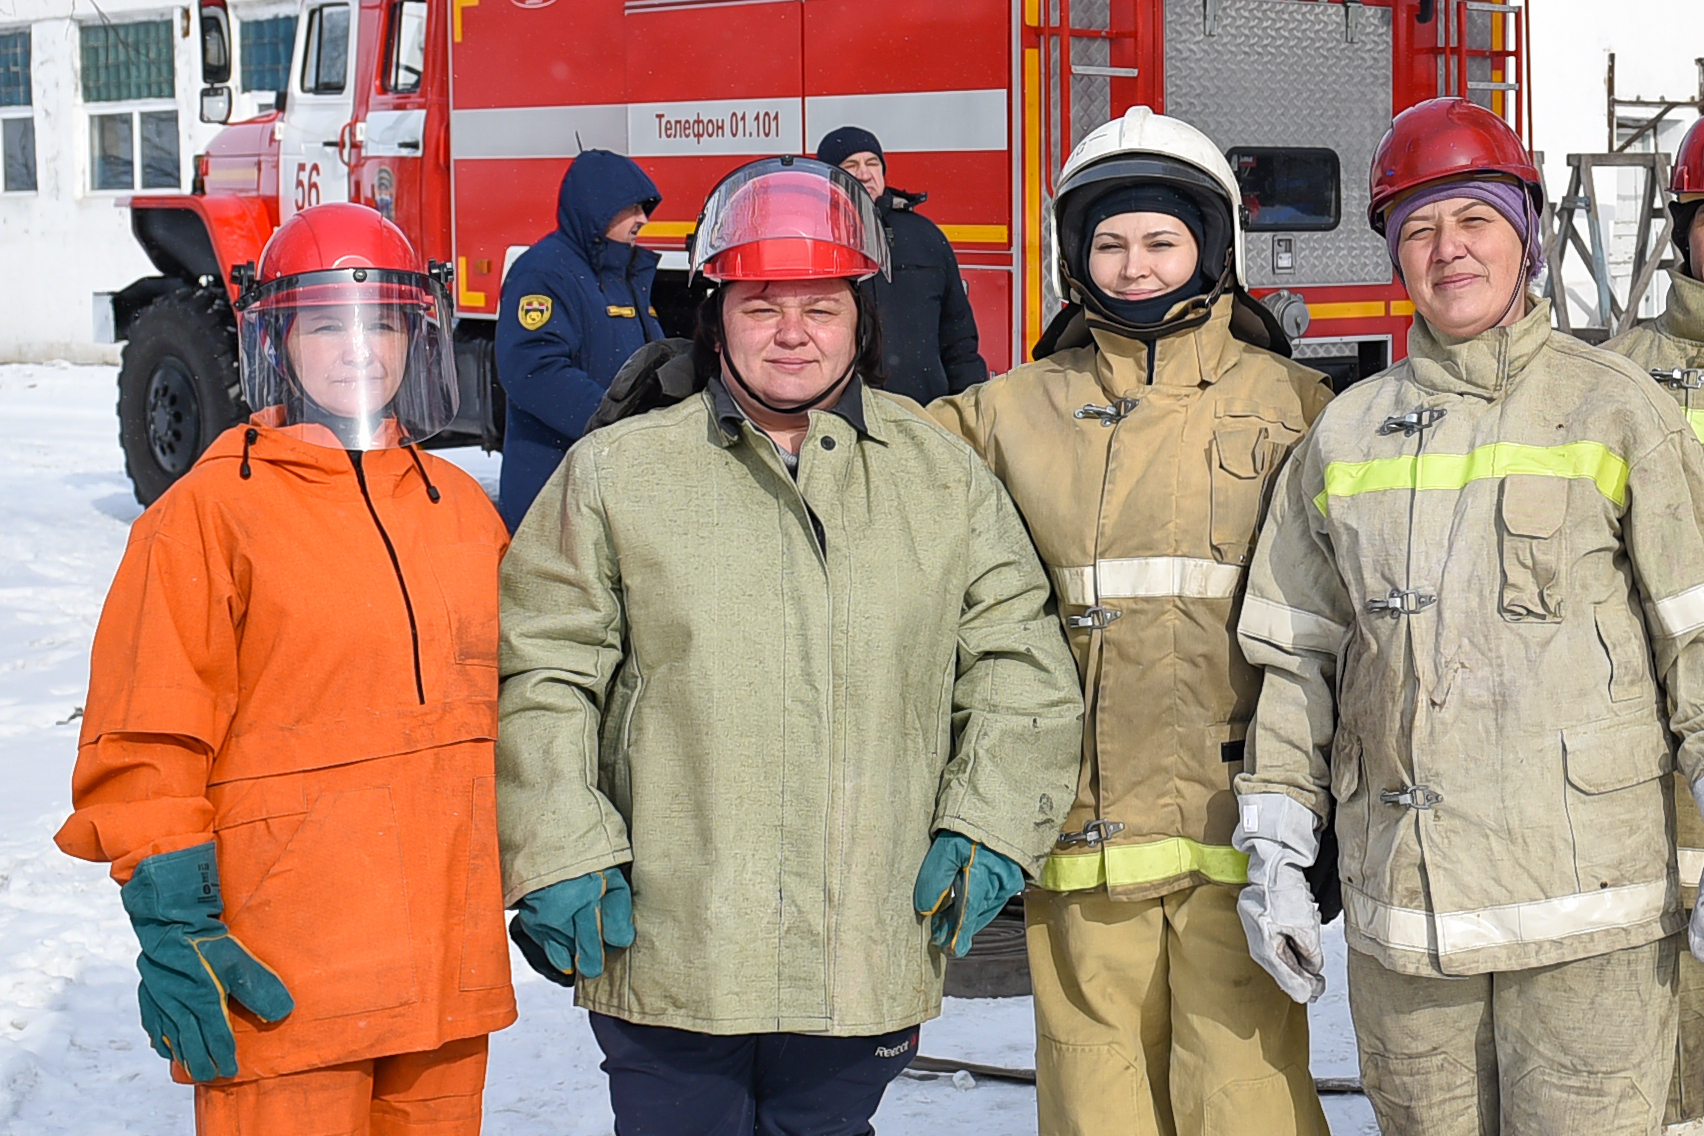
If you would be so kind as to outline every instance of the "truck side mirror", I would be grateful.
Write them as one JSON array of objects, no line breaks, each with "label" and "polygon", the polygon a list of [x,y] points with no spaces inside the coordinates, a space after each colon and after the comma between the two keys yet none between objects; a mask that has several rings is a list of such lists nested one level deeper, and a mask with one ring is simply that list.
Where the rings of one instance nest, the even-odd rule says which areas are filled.
[{"label": "truck side mirror", "polygon": [[200,92],[200,118],[203,123],[228,123],[232,109],[232,92],[229,86],[208,86]]},{"label": "truck side mirror", "polygon": [[[226,0],[201,0],[199,15],[202,51],[202,82],[209,87],[227,84],[231,76],[231,29]],[[204,121],[224,121],[204,118]]]}]

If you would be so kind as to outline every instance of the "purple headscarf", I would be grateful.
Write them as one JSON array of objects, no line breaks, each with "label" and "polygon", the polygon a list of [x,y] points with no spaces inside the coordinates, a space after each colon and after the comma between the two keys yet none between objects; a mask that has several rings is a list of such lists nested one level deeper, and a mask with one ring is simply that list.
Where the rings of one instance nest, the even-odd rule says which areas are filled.
[{"label": "purple headscarf", "polygon": [[1451,198],[1470,198],[1490,205],[1507,220],[1521,238],[1526,252],[1526,279],[1529,283],[1543,266],[1543,252],[1538,219],[1524,186],[1504,181],[1490,180],[1458,180],[1423,186],[1390,208],[1386,222],[1386,236],[1389,255],[1400,279],[1401,273],[1398,250],[1402,225],[1418,209],[1441,200]]}]

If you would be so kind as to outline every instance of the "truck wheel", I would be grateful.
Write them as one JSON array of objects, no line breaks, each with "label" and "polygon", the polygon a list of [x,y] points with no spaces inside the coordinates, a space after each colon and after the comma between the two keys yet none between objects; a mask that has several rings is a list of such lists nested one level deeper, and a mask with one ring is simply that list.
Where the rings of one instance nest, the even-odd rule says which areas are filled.
[{"label": "truck wheel", "polygon": [[186,285],[163,294],[134,318],[123,354],[119,380],[120,439],[136,498],[148,506],[185,472],[220,433],[247,416],[240,397],[237,349],[233,315],[223,298],[196,291]]}]

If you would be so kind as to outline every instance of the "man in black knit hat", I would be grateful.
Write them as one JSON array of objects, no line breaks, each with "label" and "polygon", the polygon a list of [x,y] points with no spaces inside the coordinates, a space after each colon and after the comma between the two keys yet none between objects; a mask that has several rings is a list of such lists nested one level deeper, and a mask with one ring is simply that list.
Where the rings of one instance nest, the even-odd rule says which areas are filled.
[{"label": "man in black knit hat", "polygon": [[860,181],[876,202],[889,238],[892,280],[877,276],[861,284],[876,302],[888,391],[904,395],[924,404],[986,380],[987,366],[979,354],[977,330],[957,261],[945,236],[934,223],[914,211],[927,197],[887,186],[885,158],[879,139],[867,129],[845,125],[825,135],[817,146],[817,160],[845,169]]}]

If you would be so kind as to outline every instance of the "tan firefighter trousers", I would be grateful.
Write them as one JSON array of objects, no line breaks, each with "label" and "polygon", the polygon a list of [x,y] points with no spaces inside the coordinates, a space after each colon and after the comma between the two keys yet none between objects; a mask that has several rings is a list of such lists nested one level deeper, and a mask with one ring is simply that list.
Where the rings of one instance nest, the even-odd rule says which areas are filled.
[{"label": "tan firefighter trousers", "polygon": [[1328,1136],[1310,1072],[1307,1009],[1292,1002],[1251,958],[1235,907],[1238,889],[1209,883],[1140,902],[1111,901],[1102,890],[1058,893],[1031,888],[1024,897],[1037,1029],[1037,1088],[1040,1136]]},{"label": "tan firefighter trousers", "polygon": [[1665,1124],[1675,1124],[1704,1117],[1704,964],[1694,959],[1686,949],[1679,951],[1679,1029],[1674,1079],[1671,1084]]},{"label": "tan firefighter trousers", "polygon": [[1675,1060],[1678,935],[1642,946],[1545,967],[1456,978],[1407,976],[1387,969],[1371,957],[1351,949],[1348,970],[1351,1011],[1359,1047],[1362,1082],[1383,1132],[1417,1136],[1650,1136],[1659,1132]]}]

